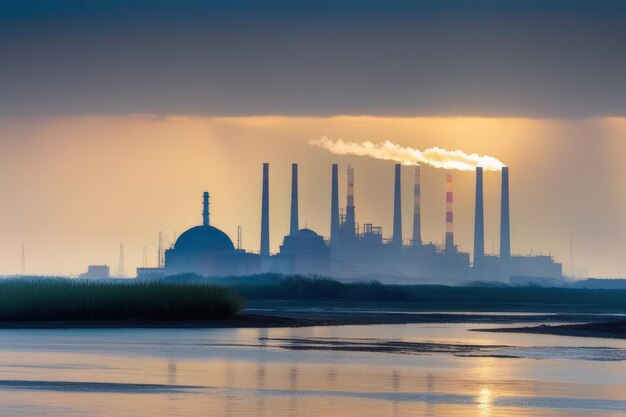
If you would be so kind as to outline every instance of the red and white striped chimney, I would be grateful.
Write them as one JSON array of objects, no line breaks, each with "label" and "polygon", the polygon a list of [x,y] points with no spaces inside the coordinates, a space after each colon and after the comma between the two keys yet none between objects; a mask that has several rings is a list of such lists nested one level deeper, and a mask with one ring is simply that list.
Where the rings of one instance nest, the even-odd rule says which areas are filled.
[{"label": "red and white striped chimney", "polygon": [[453,252],[455,249],[454,243],[453,222],[453,198],[452,177],[452,173],[447,173],[446,186],[446,224],[445,247],[445,252]]},{"label": "red and white striped chimney", "polygon": [[344,228],[346,237],[350,238],[354,238],[356,234],[356,227],[354,195],[354,170],[351,166],[347,166],[347,202]]}]

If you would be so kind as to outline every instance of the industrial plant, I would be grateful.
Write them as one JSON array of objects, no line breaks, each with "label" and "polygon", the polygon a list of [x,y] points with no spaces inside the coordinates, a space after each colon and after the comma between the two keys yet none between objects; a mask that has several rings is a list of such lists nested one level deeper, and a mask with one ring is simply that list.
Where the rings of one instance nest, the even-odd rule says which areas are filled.
[{"label": "industrial plant", "polygon": [[347,166],[347,190],[345,210],[340,210],[339,191],[339,166],[332,164],[331,186],[330,235],[328,239],[308,228],[300,228],[298,197],[298,164],[292,164],[290,225],[289,232],[283,239],[278,253],[270,254],[269,189],[269,164],[264,163],[262,173],[261,236],[259,253],[247,252],[235,246],[228,236],[210,223],[209,192],[203,194],[203,223],[184,232],[164,254],[164,263],[157,268],[137,268],[138,278],[146,278],[193,273],[204,276],[234,276],[268,272],[287,274],[320,275],[346,280],[375,279],[386,282],[405,283],[460,283],[474,281],[496,281],[508,283],[512,277],[562,279],[562,265],[549,256],[520,256],[511,254],[509,199],[509,167],[503,167],[501,173],[500,240],[499,255],[486,255],[484,247],[483,170],[480,166],[475,170],[476,178],[473,259],[455,245],[453,177],[451,173],[446,174],[446,225],[444,246],[423,242],[421,232],[420,189],[420,166],[414,166],[412,235],[410,240],[404,241],[402,232],[401,164],[395,164],[394,172],[393,230],[390,238],[384,238],[382,228],[371,223],[357,223],[354,194],[354,168]]}]

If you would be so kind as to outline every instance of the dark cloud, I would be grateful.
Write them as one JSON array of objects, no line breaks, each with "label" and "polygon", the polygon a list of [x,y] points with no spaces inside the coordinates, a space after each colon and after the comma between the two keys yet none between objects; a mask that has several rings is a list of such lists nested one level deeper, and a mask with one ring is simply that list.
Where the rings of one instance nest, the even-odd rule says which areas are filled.
[{"label": "dark cloud", "polygon": [[268,0],[212,1],[112,0],[97,2],[86,0],[5,0],[0,6],[0,115],[111,113],[174,113],[219,115],[258,114],[330,115],[335,114],[430,115],[505,115],[547,117],[626,115],[626,2],[561,0],[383,1],[314,1]]}]

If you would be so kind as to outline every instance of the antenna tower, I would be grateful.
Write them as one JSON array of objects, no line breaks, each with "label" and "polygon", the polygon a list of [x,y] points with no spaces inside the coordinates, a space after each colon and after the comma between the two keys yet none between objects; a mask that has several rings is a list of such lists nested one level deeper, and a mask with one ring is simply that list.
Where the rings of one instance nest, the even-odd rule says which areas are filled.
[{"label": "antenna tower", "polygon": [[24,244],[22,244],[21,249],[21,274],[22,276],[26,275],[26,263],[25,252],[25,248]]},{"label": "antenna tower", "polygon": [[158,259],[157,257],[158,263],[158,268],[162,268],[164,263],[163,260],[163,235],[161,231],[160,231],[158,236]]},{"label": "antenna tower", "polygon": [[118,277],[124,277],[125,275],[124,256],[124,245],[120,243],[120,251],[119,258],[118,269],[117,273]]}]

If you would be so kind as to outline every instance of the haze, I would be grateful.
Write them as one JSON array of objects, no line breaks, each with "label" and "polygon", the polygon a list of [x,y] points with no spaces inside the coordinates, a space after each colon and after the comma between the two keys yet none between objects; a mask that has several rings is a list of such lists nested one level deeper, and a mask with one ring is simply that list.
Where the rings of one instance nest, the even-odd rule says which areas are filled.
[{"label": "haze", "polygon": [[[293,2],[284,0],[207,2],[42,0],[33,2],[11,0],[0,3],[0,213],[0,274],[19,273],[21,244],[25,245],[28,274],[78,274],[90,263],[117,264],[120,243],[125,244],[127,275],[142,263],[142,246],[148,246],[150,264],[155,264],[158,230],[170,236],[200,222],[200,192],[212,192],[212,221],[235,239],[237,226],[242,225],[244,248],[259,250],[261,163],[270,162],[272,251],[276,251],[288,227],[290,162],[300,162],[301,221],[322,234],[329,235],[330,163],[340,163],[341,192],[345,194],[345,166],[354,165],[357,221],[382,225],[385,236],[391,233],[393,168],[390,162],[329,154],[306,143],[320,136],[356,141],[390,141],[419,150],[435,146],[494,156],[511,167],[511,217],[513,253],[553,253],[569,272],[570,235],[574,239],[575,272],[579,275],[626,276],[626,188],[622,156],[626,150],[626,54],[626,5],[620,1],[443,1],[428,5],[421,2],[345,1]],[[423,239],[441,243],[444,232],[444,170],[423,168]],[[474,176],[470,171],[455,174],[455,238],[463,250],[471,250]],[[498,249],[498,173],[486,173],[486,249]],[[405,234],[410,236],[411,176],[409,167],[404,172]]]}]

